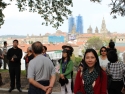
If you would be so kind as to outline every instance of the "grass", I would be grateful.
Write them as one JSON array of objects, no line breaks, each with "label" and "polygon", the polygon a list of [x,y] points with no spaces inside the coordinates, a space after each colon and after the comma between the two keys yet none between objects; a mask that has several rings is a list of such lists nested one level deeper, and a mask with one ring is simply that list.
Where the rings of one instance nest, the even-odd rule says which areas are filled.
[{"label": "grass", "polygon": [[3,72],[10,72],[8,70],[0,69],[0,73]]},{"label": "grass", "polygon": [[[25,70],[21,70],[21,75],[25,76],[26,75],[26,71]],[[9,72],[9,70],[0,69],[0,73],[5,72]]]}]

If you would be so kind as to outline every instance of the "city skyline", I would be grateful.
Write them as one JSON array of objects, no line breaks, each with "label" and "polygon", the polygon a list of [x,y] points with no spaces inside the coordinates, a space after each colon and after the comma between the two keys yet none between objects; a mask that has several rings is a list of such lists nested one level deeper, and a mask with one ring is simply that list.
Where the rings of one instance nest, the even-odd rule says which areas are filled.
[{"label": "city skyline", "polygon": [[79,14],[76,18],[76,32],[80,34],[81,34],[85,33],[83,31],[83,26],[84,28],[83,23],[83,17],[80,15]]},{"label": "city skyline", "polygon": [[73,16],[72,16],[68,18],[68,33],[71,33],[72,30],[74,25],[75,25],[75,20]]},{"label": "city skyline", "polygon": [[[97,3],[90,2],[90,0],[73,0],[73,7],[69,8],[72,10],[72,16],[74,16],[74,17],[80,14],[81,15],[83,16],[84,23],[84,27],[83,29],[84,33],[87,33],[87,30],[90,25],[94,30],[97,26],[100,31],[101,27],[101,23],[104,16],[105,20],[105,21],[107,28],[110,32],[114,32],[123,33],[125,32],[125,26],[124,28],[125,21],[124,17],[118,16],[117,14],[117,19],[113,19],[112,15],[110,15],[110,11],[111,7],[108,7],[108,5],[110,2],[110,0],[102,0],[101,4]],[[47,26],[41,25],[43,20],[37,13],[24,12],[20,12],[14,4],[13,4],[9,6],[3,11],[5,15],[5,21],[4,25],[1,26],[0,33],[1,31],[0,35],[28,35],[26,34],[33,35],[31,34],[37,35],[41,34],[43,35],[46,33],[55,33],[57,30],[51,26]],[[68,19],[65,19],[64,24],[62,24],[62,26],[57,29],[60,30],[64,32],[68,32]]]}]

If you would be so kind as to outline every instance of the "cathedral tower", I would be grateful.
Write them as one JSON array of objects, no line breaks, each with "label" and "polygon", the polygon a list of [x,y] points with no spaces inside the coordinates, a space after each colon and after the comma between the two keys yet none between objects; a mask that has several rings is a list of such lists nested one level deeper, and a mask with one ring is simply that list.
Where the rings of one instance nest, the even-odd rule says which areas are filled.
[{"label": "cathedral tower", "polygon": [[108,29],[107,31],[105,21],[104,16],[103,18],[101,28],[100,33],[108,33]]}]

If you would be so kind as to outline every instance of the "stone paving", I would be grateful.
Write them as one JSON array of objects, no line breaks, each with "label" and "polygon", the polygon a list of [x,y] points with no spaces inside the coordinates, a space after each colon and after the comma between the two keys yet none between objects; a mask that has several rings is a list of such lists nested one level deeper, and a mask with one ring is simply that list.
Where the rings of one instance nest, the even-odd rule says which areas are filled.
[{"label": "stone paving", "polygon": [[[23,90],[23,92],[21,92],[21,93],[16,90],[17,89],[14,90],[10,93],[8,91],[8,89],[2,88],[0,88],[0,94],[22,94],[27,94],[28,91],[27,90]],[[62,94],[59,92],[54,92],[51,94]]]}]

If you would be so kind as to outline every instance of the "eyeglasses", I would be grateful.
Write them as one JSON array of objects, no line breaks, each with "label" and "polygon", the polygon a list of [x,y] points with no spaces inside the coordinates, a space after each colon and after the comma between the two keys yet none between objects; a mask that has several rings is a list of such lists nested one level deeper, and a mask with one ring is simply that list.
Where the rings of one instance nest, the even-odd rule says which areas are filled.
[{"label": "eyeglasses", "polygon": [[106,50],[101,50],[101,52],[106,52]]}]

